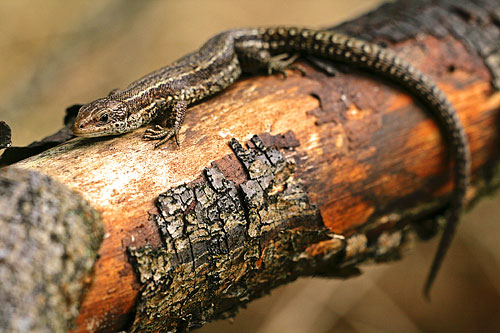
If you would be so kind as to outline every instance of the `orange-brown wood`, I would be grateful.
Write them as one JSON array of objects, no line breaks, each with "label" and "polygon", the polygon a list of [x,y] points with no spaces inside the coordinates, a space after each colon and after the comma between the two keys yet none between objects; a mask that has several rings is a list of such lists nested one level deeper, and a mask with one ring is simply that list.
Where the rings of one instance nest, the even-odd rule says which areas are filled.
[{"label": "orange-brown wood", "polygon": [[[95,268],[94,280],[83,302],[75,331],[82,331],[119,327],[131,312],[140,288],[126,254],[126,246],[159,245],[160,241],[156,227],[149,219],[149,213],[154,210],[154,199],[161,193],[176,185],[195,180],[203,169],[231,154],[227,143],[233,136],[243,143],[254,134],[268,133],[277,134],[292,131],[301,144],[288,156],[296,158],[298,175],[303,181],[313,203],[318,206],[326,226],[337,233],[355,232],[356,228],[381,218],[394,209],[403,209],[441,199],[453,189],[443,140],[437,127],[426,111],[396,86],[375,76],[355,71],[328,77],[307,67],[307,76],[292,71],[286,80],[278,76],[259,76],[240,80],[226,91],[190,109],[180,134],[181,145],[177,148],[172,142],[154,151],[151,142],[141,141],[144,128],[119,137],[92,139],[77,138],[37,156],[21,162],[16,166],[44,172],[79,192],[102,213],[106,233]],[[434,78],[456,107],[467,131],[472,152],[474,176],[477,180],[487,163],[497,157],[498,143],[498,111],[500,107],[500,94],[493,92],[488,71],[478,57],[469,53],[462,44],[451,38],[438,39],[422,35],[417,44],[414,40],[394,45],[396,51]],[[330,246],[325,242],[310,251],[324,251]],[[452,63],[454,71],[446,70]],[[476,189],[473,185],[470,191],[471,196]]]}]

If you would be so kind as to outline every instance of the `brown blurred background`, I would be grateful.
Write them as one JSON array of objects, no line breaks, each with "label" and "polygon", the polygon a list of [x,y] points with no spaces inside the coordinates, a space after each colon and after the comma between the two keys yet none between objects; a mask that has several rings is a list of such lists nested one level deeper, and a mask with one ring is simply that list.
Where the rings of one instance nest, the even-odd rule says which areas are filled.
[{"label": "brown blurred background", "polygon": [[[314,1],[292,0],[267,1],[261,0],[245,1],[223,0],[121,1],[117,0],[65,1],[1,0],[0,6],[0,118],[12,126],[14,146],[24,145],[54,132],[61,127],[65,107],[77,103],[84,103],[107,94],[113,88],[122,88],[135,79],[170,62],[201,45],[207,38],[224,29],[245,26],[282,24],[321,27],[334,25],[378,6],[380,0],[326,0]],[[207,325],[198,332],[410,332],[427,331],[500,332],[500,218],[500,196],[483,200],[463,222],[434,288],[431,303],[427,303],[421,295],[422,286],[438,241],[420,243],[402,261],[364,267],[364,275],[347,280],[303,279],[273,291],[271,295],[253,302],[231,322],[219,321]]]}]

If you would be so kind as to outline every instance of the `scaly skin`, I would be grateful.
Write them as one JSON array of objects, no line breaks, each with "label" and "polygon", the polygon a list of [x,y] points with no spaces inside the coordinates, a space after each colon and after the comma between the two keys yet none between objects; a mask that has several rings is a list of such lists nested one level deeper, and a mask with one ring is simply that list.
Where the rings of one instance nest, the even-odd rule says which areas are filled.
[{"label": "scaly skin", "polygon": [[454,190],[446,226],[423,291],[427,296],[453,237],[464,206],[470,171],[470,156],[466,134],[454,108],[434,82],[413,66],[390,51],[373,44],[333,32],[291,27],[272,27],[268,28],[242,29],[226,31],[212,38],[197,51],[185,56],[172,64],[149,74],[133,82],[126,89],[114,91],[108,96],[89,103],[81,108],[73,128],[74,135],[89,137],[115,135],[131,131],[155,120],[162,120],[165,125],[170,124],[170,129],[160,125],[145,131],[144,139],[159,140],[156,147],[173,137],[177,140],[177,134],[182,125],[186,108],[191,104],[223,90],[230,85],[245,71],[250,72],[264,68],[271,72],[282,72],[291,64],[279,55],[286,53],[310,55],[357,66],[383,75],[403,86],[428,106],[435,119],[441,126],[443,135],[447,138],[455,160],[454,171]]}]

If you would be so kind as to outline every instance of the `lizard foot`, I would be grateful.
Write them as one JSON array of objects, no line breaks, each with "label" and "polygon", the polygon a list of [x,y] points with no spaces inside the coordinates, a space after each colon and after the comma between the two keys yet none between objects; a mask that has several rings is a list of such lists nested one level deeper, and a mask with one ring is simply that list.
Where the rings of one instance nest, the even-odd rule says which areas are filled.
[{"label": "lizard foot", "polygon": [[143,136],[143,140],[159,140],[154,146],[154,148],[157,148],[172,138],[174,138],[177,145],[179,146],[178,136],[178,132],[173,128],[167,128],[157,125],[153,128],[147,128]]},{"label": "lizard foot", "polygon": [[299,54],[296,54],[290,57],[285,52],[284,54],[280,54],[273,57],[269,59],[267,64],[268,74],[270,75],[274,73],[278,73],[282,74],[285,79],[288,76],[286,72],[287,69],[298,70],[303,76],[307,75],[305,69],[299,65],[293,63],[299,56]]}]

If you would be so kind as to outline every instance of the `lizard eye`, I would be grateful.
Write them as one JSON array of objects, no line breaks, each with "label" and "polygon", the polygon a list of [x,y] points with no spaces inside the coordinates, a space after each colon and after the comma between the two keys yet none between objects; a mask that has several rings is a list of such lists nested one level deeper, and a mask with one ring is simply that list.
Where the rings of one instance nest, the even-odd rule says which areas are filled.
[{"label": "lizard eye", "polygon": [[109,114],[105,113],[101,115],[98,120],[101,123],[107,123],[108,121],[108,115]]}]

